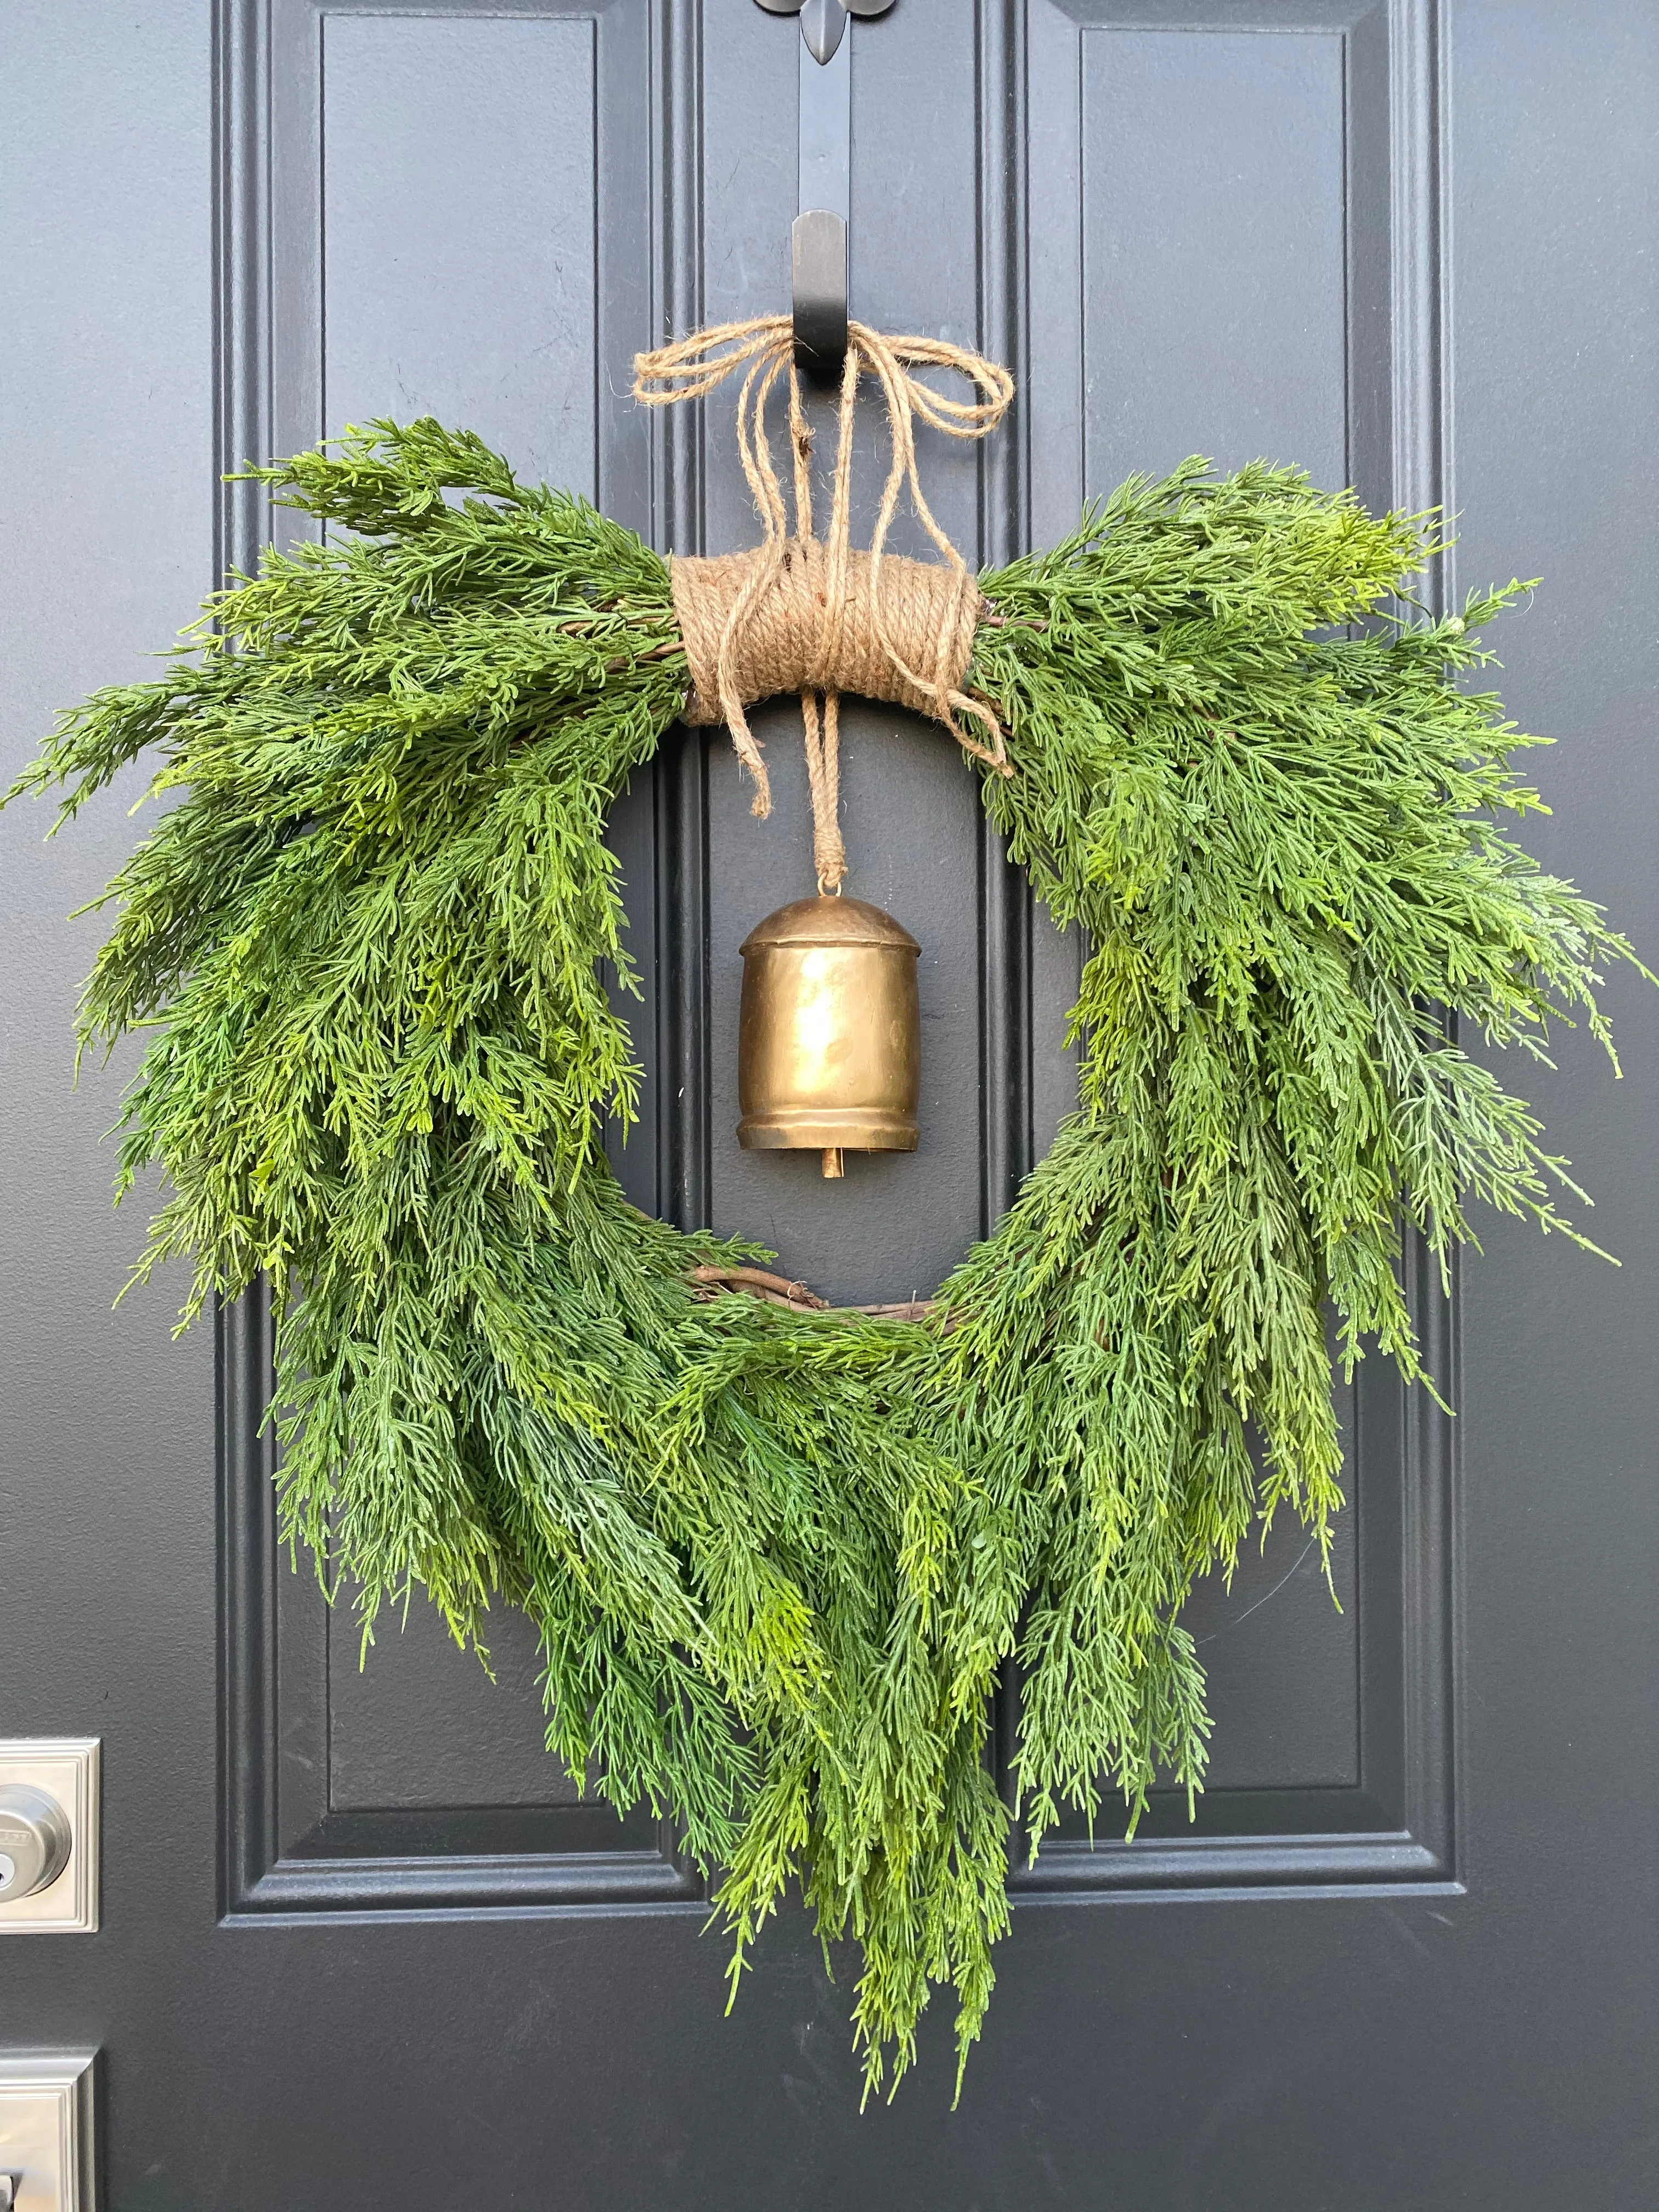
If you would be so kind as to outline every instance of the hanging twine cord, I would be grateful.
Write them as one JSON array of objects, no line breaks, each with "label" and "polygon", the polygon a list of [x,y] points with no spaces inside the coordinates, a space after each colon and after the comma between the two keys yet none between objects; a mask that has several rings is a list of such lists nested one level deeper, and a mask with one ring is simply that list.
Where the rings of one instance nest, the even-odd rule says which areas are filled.
[{"label": "hanging twine cord", "polygon": [[[736,752],[755,781],[754,816],[770,814],[770,780],[744,708],[755,701],[793,691],[800,694],[814,823],[815,864],[821,890],[837,889],[848,870],[839,823],[839,696],[843,690],[898,703],[939,720],[969,754],[1010,775],[1000,720],[988,702],[963,690],[981,603],[975,578],[933,514],[921,488],[915,443],[918,420],[957,440],[982,438],[1003,418],[1016,388],[1006,370],[963,348],[924,337],[889,337],[852,321],[841,388],[830,526],[823,541],[814,537],[811,478],[812,434],[805,418],[789,318],[771,317],[716,325],[635,359],[635,397],[647,405],[671,405],[710,395],[727,377],[744,370],[735,414],[738,453],[763,529],[761,546],[718,558],[675,557],[671,562],[672,596],[692,677],[687,721],[727,724]],[[890,432],[890,465],[868,552],[851,547],[852,460],[859,384],[866,373],[880,386]],[[794,531],[773,458],[765,413],[776,385],[787,376]],[[908,491],[912,509],[944,560],[913,561],[884,550],[901,496]],[[941,367],[965,376],[978,396],[959,400],[935,391],[914,371]]]}]

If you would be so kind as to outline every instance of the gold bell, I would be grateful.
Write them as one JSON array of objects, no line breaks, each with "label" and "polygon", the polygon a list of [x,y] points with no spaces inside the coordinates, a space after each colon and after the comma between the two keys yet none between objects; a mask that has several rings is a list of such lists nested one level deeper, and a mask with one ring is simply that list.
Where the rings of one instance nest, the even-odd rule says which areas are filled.
[{"label": "gold bell", "polygon": [[851,897],[820,896],[787,904],[759,923],[744,942],[739,1031],[739,1145],[746,1149],[821,1149],[825,1177],[842,1175],[842,1150],[913,1151],[919,1142],[920,1031],[917,967],[920,947],[904,929],[880,908]]}]

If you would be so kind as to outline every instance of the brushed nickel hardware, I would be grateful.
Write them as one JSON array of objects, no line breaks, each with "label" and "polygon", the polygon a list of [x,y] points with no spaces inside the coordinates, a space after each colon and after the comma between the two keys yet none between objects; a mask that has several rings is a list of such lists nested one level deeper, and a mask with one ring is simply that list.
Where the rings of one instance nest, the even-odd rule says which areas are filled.
[{"label": "brushed nickel hardware", "polygon": [[0,2212],[96,2212],[94,2087],[95,2052],[50,2053],[0,2051]]},{"label": "brushed nickel hardware", "polygon": [[0,1904],[32,1895],[53,1883],[67,1864],[73,1839],[70,1820],[57,1799],[32,1784],[0,1782]]},{"label": "brushed nickel hardware", "polygon": [[[94,1932],[99,1922],[100,1748],[97,1739],[0,1738],[0,1934]],[[26,2192],[20,2195],[20,2212],[33,2212]],[[0,2154],[0,2173],[8,2170]]]}]

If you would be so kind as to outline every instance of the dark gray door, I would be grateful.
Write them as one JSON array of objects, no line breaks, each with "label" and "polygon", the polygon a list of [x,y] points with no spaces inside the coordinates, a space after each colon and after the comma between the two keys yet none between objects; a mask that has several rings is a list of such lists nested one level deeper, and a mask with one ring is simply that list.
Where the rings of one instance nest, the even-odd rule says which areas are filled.
[{"label": "dark gray door", "polygon": [[[101,885],[133,836],[126,789],[46,849],[40,811],[1,817],[0,1734],[101,1736],[106,1791],[102,1932],[0,1941],[0,2045],[101,2046],[109,2200],[118,2212],[406,2212],[406,2208],[1144,2208],[1144,2212],[1548,2212],[1658,2203],[1653,1607],[1659,1008],[1615,979],[1627,1081],[1615,1090],[1577,1039],[1530,1087],[1591,1190],[1622,1272],[1498,1222],[1450,1310],[1419,1300],[1455,1423],[1371,1374],[1348,1407],[1352,1475],[1334,1610],[1289,1532],[1197,1609],[1217,1723],[1214,1783],[1194,1824],[1161,1803],[1136,1844],[1066,1836],[1024,1873],[989,2026],[953,2115],[944,2007],[896,2106],[860,2116],[846,2011],[799,1916],[769,1934],[732,2017],[699,1890],[652,1824],[580,1803],[544,1757],[531,1638],[502,1622],[494,1686],[418,1611],[358,1669],[354,1636],[274,1554],[258,1403],[266,1351],[257,1311],[172,1343],[167,1284],[110,1308],[140,1224],[106,1206],[116,1066],[70,1090],[69,1012],[99,924],[64,918]],[[1023,396],[993,450],[925,453],[940,516],[969,556],[994,559],[1066,530],[1085,495],[1190,453],[1292,459],[1379,502],[1454,504],[1465,532],[1437,589],[1543,572],[1547,587],[1503,632],[1506,693],[1524,725],[1559,733],[1537,847],[1608,900],[1650,957],[1657,948],[1654,463],[1659,10],[1641,0],[905,0],[854,33],[854,312],[888,330],[939,331],[1009,360]],[[437,411],[677,550],[723,550],[753,536],[722,410],[665,424],[625,398],[632,350],[674,331],[782,306],[795,177],[797,29],[744,0],[9,1],[6,40],[5,759],[27,759],[53,708],[140,668],[270,522],[216,471],[374,412]],[[924,1292],[999,1210],[1066,1102],[1061,1019],[1077,969],[980,827],[971,781],[939,738],[888,711],[853,714],[845,779],[854,889],[891,908],[923,944],[923,1150],[822,1183],[808,1163],[735,1150],[736,945],[757,917],[808,886],[808,824],[788,713],[773,710],[777,813],[752,823],[720,734],[675,746],[615,824],[652,996],[639,1026],[649,1110],[623,1166],[641,1205],[772,1242],[791,1273],[861,1299]]]}]

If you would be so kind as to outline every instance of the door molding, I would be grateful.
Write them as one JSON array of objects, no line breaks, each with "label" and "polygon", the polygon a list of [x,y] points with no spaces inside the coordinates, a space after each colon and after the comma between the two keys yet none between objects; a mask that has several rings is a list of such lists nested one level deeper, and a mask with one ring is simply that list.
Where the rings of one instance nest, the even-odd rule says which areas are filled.
[{"label": "door molding", "polygon": [[[1347,472],[1369,503],[1414,511],[1450,504],[1443,304],[1449,275],[1444,190],[1446,88],[1441,0],[982,0],[981,19],[998,27],[1005,113],[1019,119],[1011,143],[1025,149],[1024,174],[1000,199],[1005,224],[996,289],[1018,358],[1030,362],[1032,324],[1044,330],[1049,349],[1024,428],[1045,454],[1035,504],[1075,508],[1101,485],[1084,483],[1085,40],[1098,33],[1325,33],[1340,40],[1345,252]],[[1457,1457],[1454,1423],[1421,1389],[1408,1392],[1379,1356],[1357,1375],[1349,1486],[1358,1534],[1359,1778],[1353,1787],[1207,1791],[1188,1826],[1184,1796],[1159,1792],[1135,1842],[1054,1837],[1012,1876],[1014,1897],[1029,1901],[1173,1892],[1211,1896],[1459,1889],[1456,1821]],[[1408,1230],[1402,1266],[1425,1367],[1450,1405],[1457,1402],[1458,1279],[1454,1258],[1448,1299],[1422,1242]],[[1006,1790],[1018,1689],[1009,1689],[998,1732]],[[1443,606],[1452,591],[1449,556],[1424,580],[1427,603]]]},{"label": "door molding", "polygon": [[[219,477],[252,458],[301,448],[323,435],[324,64],[325,25],[332,18],[513,18],[586,23],[594,41],[594,378],[599,393],[625,391],[632,354],[659,331],[696,317],[700,267],[698,10],[663,0],[546,0],[546,5],[466,0],[411,6],[409,0],[218,0],[214,16],[216,465]],[[671,1824],[643,1815],[621,1822],[605,1804],[340,1808],[331,1802],[327,1615],[314,1579],[290,1573],[279,1556],[275,1504],[276,1445],[263,1421],[273,1375],[270,1304],[265,1288],[216,1311],[222,1917],[698,1908],[704,1887],[694,1868],[676,1856]],[[686,531],[698,497],[701,458],[696,423],[603,404],[597,416],[593,487],[605,510],[647,535]],[[216,568],[251,571],[266,542],[294,537],[295,516],[271,505],[261,484],[219,483],[216,516]]]},{"label": "door molding", "polygon": [[270,1295],[263,1285],[235,1304],[216,1308],[221,1801],[219,1917],[229,1921],[278,1916],[448,1914],[488,1911],[700,1908],[705,1891],[695,1868],[676,1856],[670,1823],[636,1816],[623,1823],[603,1804],[487,1808],[337,1808],[331,1805],[327,1638],[318,1631],[325,1604],[313,1577],[290,1572],[278,1542],[276,1511],[276,1443],[264,1417],[274,1367]]}]

